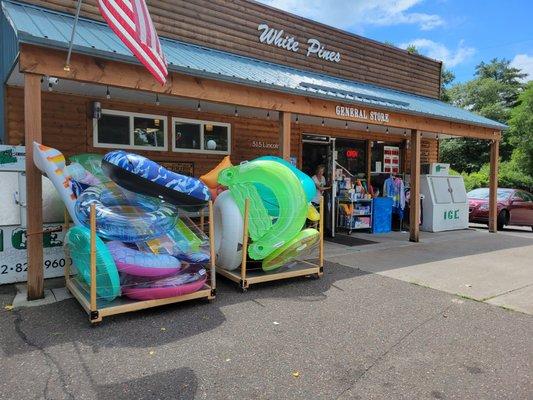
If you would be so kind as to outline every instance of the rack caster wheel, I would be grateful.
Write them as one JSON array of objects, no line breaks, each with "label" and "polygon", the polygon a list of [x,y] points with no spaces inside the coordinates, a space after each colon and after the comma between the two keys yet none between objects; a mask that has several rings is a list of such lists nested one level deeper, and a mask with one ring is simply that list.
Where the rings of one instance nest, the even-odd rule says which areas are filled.
[{"label": "rack caster wheel", "polygon": [[312,274],[310,277],[312,278],[310,279],[316,280],[320,279],[320,275],[317,273]]},{"label": "rack caster wheel", "polygon": [[249,289],[245,287],[241,287],[240,290],[241,293],[246,293],[248,290]]}]

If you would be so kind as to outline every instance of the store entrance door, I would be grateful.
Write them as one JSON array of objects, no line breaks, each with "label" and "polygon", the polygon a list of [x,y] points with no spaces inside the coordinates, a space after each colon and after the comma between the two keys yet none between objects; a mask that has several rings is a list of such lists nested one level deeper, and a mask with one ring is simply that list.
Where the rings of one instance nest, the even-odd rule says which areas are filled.
[{"label": "store entrance door", "polygon": [[326,167],[325,173],[328,186],[332,186],[332,189],[324,192],[324,211],[325,215],[324,224],[326,232],[331,236],[334,236],[335,220],[334,210],[335,198],[335,185],[333,185],[336,159],[335,144],[335,139],[328,136],[308,134],[303,134],[302,139],[302,171],[311,176],[315,175],[316,167],[321,164]]}]

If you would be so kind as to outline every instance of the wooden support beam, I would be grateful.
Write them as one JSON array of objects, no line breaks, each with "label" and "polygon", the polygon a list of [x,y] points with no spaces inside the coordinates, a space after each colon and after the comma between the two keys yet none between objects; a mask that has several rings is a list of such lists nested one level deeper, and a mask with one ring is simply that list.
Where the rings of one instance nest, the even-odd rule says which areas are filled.
[{"label": "wooden support beam", "polygon": [[367,186],[370,190],[371,180],[371,176],[372,156],[372,141],[367,139],[366,144],[366,172]]},{"label": "wooden support beam", "polygon": [[419,242],[419,232],[420,210],[420,155],[421,135],[420,131],[413,129],[411,132],[411,138],[410,142],[411,152],[410,190],[410,235],[409,240],[413,242]]},{"label": "wooden support beam", "polygon": [[497,221],[498,217],[497,204],[498,173],[499,155],[499,140],[495,140],[491,142],[490,149],[490,166],[489,189],[489,232],[496,233],[497,231]]},{"label": "wooden support beam", "polygon": [[280,157],[290,162],[291,148],[290,150],[291,142],[291,112],[279,112],[279,149]]},{"label": "wooden support beam", "polygon": [[[40,48],[36,46],[21,44],[20,48],[19,67],[21,72],[53,76],[58,78],[163,94],[206,101],[265,109],[334,119],[369,123],[366,119],[337,115],[336,106],[355,106],[325,99],[287,93],[277,90],[272,90],[272,86],[267,85],[263,88],[246,86],[247,82],[237,83],[220,81],[224,77],[214,76],[210,79],[170,72],[166,85],[161,86],[143,66],[78,54],[72,55],[70,72],[63,69],[66,56],[64,51]],[[377,107],[373,108],[357,105],[361,114],[370,115],[370,111],[383,111],[389,115],[388,121],[372,121],[372,125],[377,125],[439,133],[483,139],[500,139],[500,132],[494,129],[409,114],[401,114]]]},{"label": "wooden support beam", "polygon": [[42,143],[41,102],[41,76],[32,74],[24,74],[24,117],[26,157],[25,161],[26,177],[26,183],[27,237],[27,261],[28,265],[27,280],[27,294],[28,300],[36,300],[44,297],[43,243],[42,186],[41,172],[35,165],[33,159],[33,142]]}]

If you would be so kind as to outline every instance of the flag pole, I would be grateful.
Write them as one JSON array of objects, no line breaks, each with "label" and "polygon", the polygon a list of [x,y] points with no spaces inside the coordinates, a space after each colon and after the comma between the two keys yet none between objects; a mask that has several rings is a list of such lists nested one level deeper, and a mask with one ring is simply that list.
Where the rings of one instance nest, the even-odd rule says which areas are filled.
[{"label": "flag pole", "polygon": [[81,8],[81,5],[83,0],[78,0],[76,13],[69,44],[67,57],[66,62],[64,68],[65,71],[70,71],[70,62],[73,44],[74,39],[80,12]]}]

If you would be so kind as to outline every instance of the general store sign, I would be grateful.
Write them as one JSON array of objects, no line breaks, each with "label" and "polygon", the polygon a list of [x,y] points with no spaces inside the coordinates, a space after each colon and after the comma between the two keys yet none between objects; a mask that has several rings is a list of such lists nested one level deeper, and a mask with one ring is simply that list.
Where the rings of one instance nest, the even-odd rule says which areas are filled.
[{"label": "general store sign", "polygon": [[[290,52],[298,53],[302,50],[299,41],[294,36],[285,33],[283,29],[277,29],[273,28],[268,25],[263,23],[258,25],[258,31],[260,31],[259,40],[262,44],[263,43],[284,49]],[[310,38],[306,41],[306,45],[303,49],[307,57],[316,57],[323,60],[338,63],[341,61],[341,53],[329,49],[316,38]]]},{"label": "general store sign", "polygon": [[348,117],[375,122],[384,123],[389,123],[389,114],[384,112],[371,110],[361,109],[355,107],[351,107],[339,105],[335,109],[335,113],[337,116]]}]

